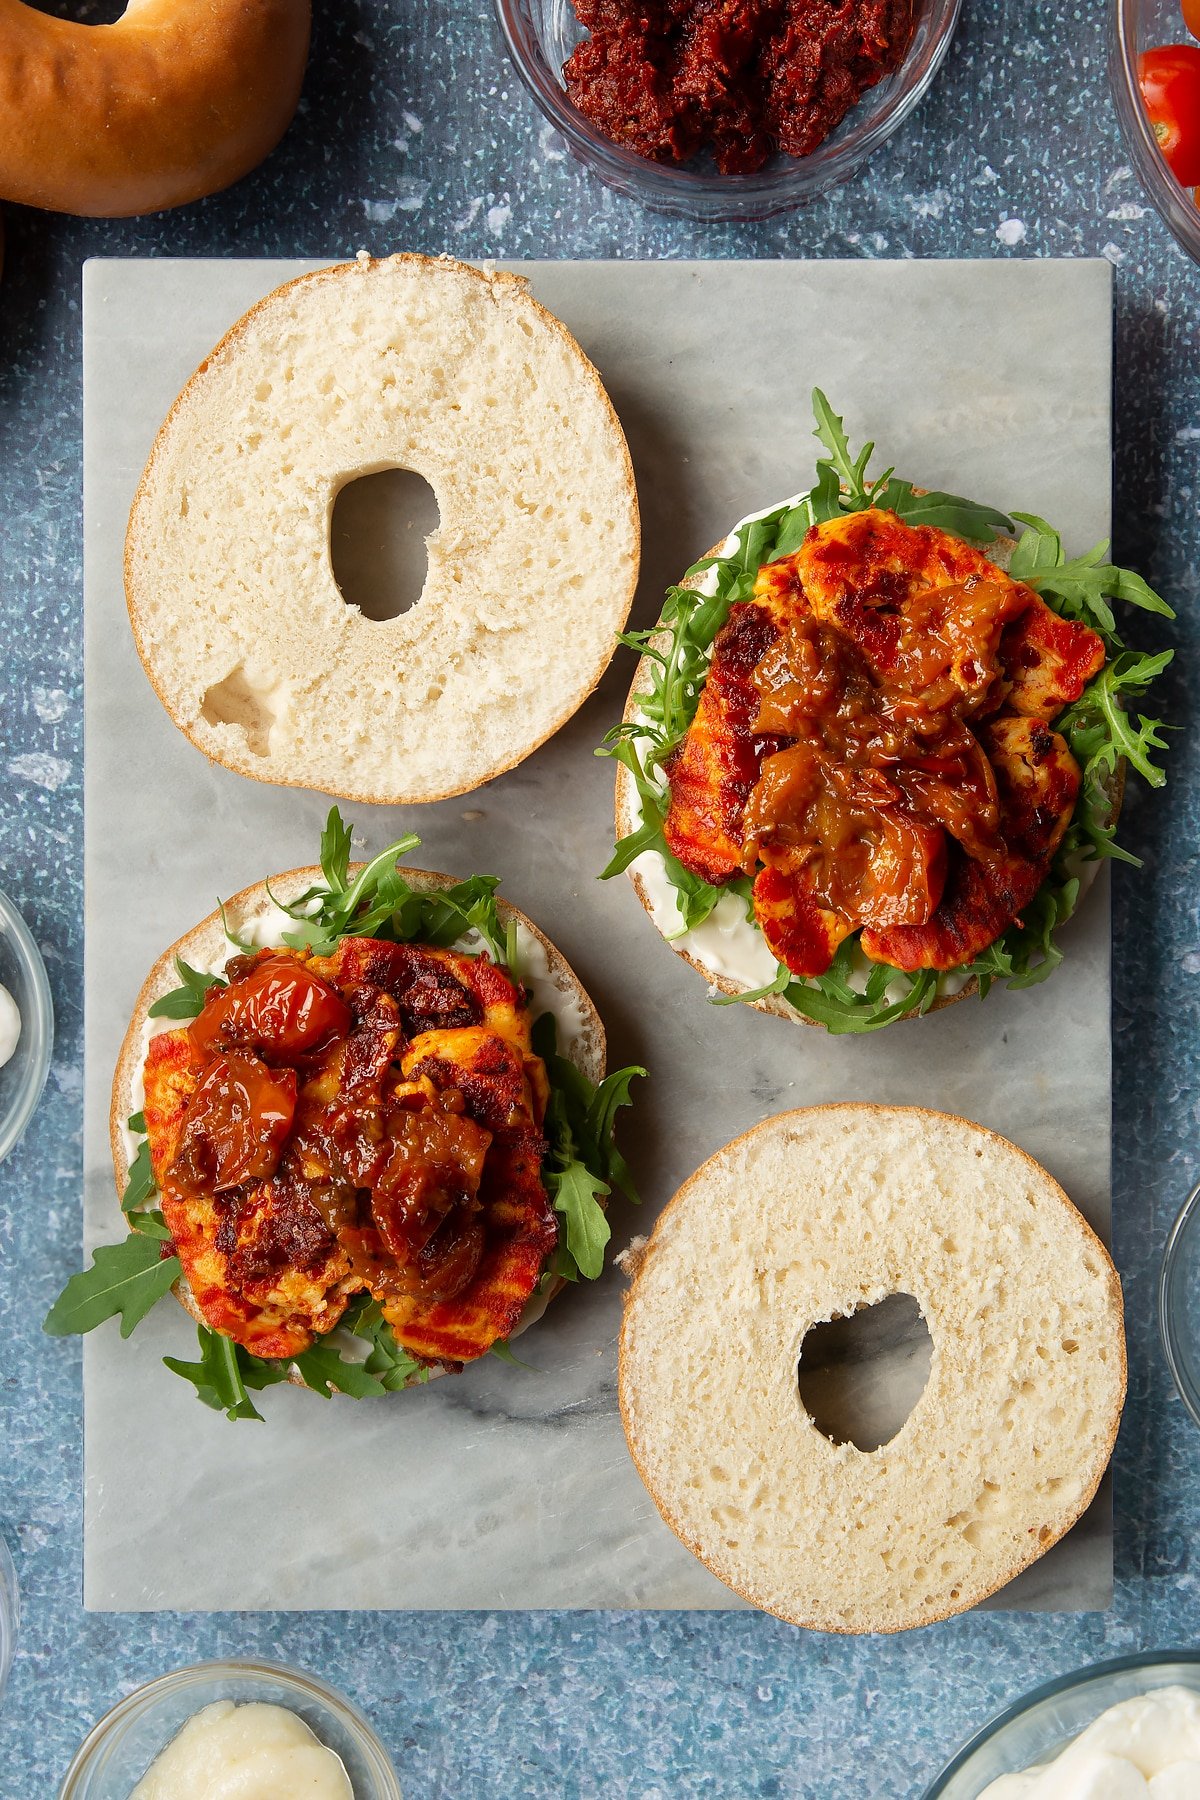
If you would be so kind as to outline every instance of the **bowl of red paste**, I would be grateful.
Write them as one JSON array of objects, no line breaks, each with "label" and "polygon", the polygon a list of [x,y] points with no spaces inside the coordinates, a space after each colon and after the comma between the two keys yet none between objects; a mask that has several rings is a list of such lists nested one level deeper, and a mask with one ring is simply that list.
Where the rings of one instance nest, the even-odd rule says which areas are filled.
[{"label": "bowl of red paste", "polygon": [[657,210],[697,219],[755,220],[792,209],[847,180],[916,107],[941,66],[957,21],[961,0],[496,0],[498,16],[514,64],[539,107],[575,155],[611,187]]}]

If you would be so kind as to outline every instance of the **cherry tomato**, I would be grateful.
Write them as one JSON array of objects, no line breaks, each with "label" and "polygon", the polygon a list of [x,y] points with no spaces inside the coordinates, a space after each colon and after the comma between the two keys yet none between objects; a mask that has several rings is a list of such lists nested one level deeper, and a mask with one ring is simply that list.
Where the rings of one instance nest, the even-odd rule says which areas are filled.
[{"label": "cherry tomato", "polygon": [[310,972],[300,961],[284,955],[270,955],[255,963],[246,976],[225,987],[210,988],[201,1012],[188,1029],[193,1050],[208,1056],[219,1044],[251,1046],[282,1057],[307,1053],[331,1038],[346,1034],[351,1022],[350,1009],[331,986]]},{"label": "cherry tomato", "polygon": [[1183,18],[1186,26],[1193,36],[1200,38],[1200,0],[1182,0],[1182,8]]},{"label": "cherry tomato", "polygon": [[273,1071],[257,1058],[239,1050],[213,1057],[190,1099],[182,1123],[178,1149],[170,1177],[201,1192],[218,1192],[252,1181],[265,1180],[274,1173],[293,1122],[298,1082],[294,1070]]},{"label": "cherry tomato", "polygon": [[1139,85],[1143,102],[1161,152],[1176,178],[1184,187],[1200,184],[1200,48],[1186,45],[1170,45],[1142,53],[1138,60]]}]

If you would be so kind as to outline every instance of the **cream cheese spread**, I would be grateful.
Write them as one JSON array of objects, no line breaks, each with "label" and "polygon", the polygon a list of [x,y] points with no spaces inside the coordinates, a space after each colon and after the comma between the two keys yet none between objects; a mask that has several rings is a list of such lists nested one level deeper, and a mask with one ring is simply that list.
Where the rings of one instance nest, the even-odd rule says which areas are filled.
[{"label": "cream cheese spread", "polygon": [[1049,1763],[1000,1777],[983,1790],[980,1800],[1148,1800],[1196,1800],[1200,1793],[1200,1694],[1179,1686],[1169,1686],[1120,1702],[1105,1711]]},{"label": "cream cheese spread", "polygon": [[0,1067],[6,1065],[12,1058],[19,1042],[22,1028],[22,1021],[20,1012],[16,1002],[8,990],[0,984]]},{"label": "cream cheese spread", "polygon": [[165,1748],[131,1794],[130,1800],[355,1800],[352,1787],[341,1759],[321,1742],[298,1716],[282,1706],[260,1703],[238,1705],[226,1700],[213,1703],[196,1713]]}]

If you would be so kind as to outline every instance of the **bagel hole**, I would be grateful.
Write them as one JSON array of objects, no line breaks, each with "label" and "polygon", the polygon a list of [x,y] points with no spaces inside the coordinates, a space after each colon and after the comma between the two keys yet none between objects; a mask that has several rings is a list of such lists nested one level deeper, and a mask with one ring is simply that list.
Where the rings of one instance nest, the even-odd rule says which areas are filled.
[{"label": "bagel hole", "polygon": [[333,573],[343,600],[373,622],[384,622],[405,615],[421,598],[428,570],[427,538],[441,522],[436,497],[432,486],[416,471],[393,466],[357,477],[341,488],[335,498],[330,521],[330,554]]},{"label": "bagel hole", "polygon": [[834,1444],[850,1443],[864,1452],[878,1449],[896,1436],[920,1399],[929,1377],[933,1344],[919,1302],[910,1294],[899,1292],[857,1309],[852,1315],[814,1324],[802,1341],[797,1373],[800,1400],[817,1430]]},{"label": "bagel hole", "polygon": [[37,0],[36,10],[70,22],[87,25],[110,25],[121,19],[127,7],[128,0]]}]

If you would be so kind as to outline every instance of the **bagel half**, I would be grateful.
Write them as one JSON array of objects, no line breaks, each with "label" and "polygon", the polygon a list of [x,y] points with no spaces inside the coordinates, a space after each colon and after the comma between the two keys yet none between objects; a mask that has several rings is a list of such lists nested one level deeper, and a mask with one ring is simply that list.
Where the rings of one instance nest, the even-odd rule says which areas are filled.
[{"label": "bagel half", "polygon": [[[188,383],[158,434],[132,507],[125,551],[125,586],[135,642],[151,683],[175,724],[210,758],[255,779],[376,803],[422,803],[469,791],[518,764],[569,719],[597,685],[629,614],[639,567],[639,513],[628,446],[598,374],[565,327],[531,297],[524,279],[445,259],[405,255],[333,266],[278,287],[237,322]],[[329,527],[337,492],[357,477],[390,468],[416,470],[435,489],[441,522],[427,540],[427,575],[420,599],[398,617],[374,621],[343,600],[332,569]]]},{"label": "bagel half", "polygon": [[[679,938],[664,938],[671,949],[704,978],[711,990],[733,999],[747,991],[750,984],[740,983],[707,962],[695,947],[694,932]],[[616,763],[614,814],[616,842],[635,831],[642,820],[641,803],[633,777],[624,764]],[[744,1003],[761,1012],[818,1029],[824,1029],[820,1022],[796,1010],[782,995],[768,994]],[[623,711],[623,723],[630,724],[639,717],[638,697],[649,690],[653,664],[648,654],[639,659]],[[979,993],[978,979],[974,975],[956,986],[947,983],[924,1010],[932,1013]],[[635,863],[626,871],[641,905],[662,935],[648,883]],[[989,561],[1002,570],[1007,569],[1017,540],[999,533],[983,551]],[[1117,823],[1124,787],[1124,763],[1119,764],[1110,786],[1112,824]],[[1079,871],[1081,892],[1091,883],[1099,869],[1098,861],[1084,862]],[[728,554],[729,538],[707,551],[701,561]],[[703,575],[688,576],[680,585],[701,592]],[[655,639],[654,648],[660,648],[670,641],[666,631]],[[742,520],[729,536],[733,539],[748,521]],[[922,1016],[916,1012],[902,1015],[906,1019]],[[917,495],[926,491],[916,486],[912,491]]]},{"label": "bagel half", "polygon": [[[289,904],[323,879],[320,866],[296,869],[270,879],[245,888],[224,904],[225,923],[217,909],[166,949],[155,961],[140,990],[118,1056],[113,1081],[109,1117],[109,1134],[118,1199],[123,1194],[129,1178],[132,1141],[125,1122],[141,1108],[141,1081],[148,1037],[155,1029],[176,1029],[178,1020],[149,1020],[149,1007],[180,984],[174,958],[178,957],[198,969],[218,968],[236,952],[225,931],[241,936],[272,908],[272,897]],[[497,896],[495,904],[502,922],[514,921],[528,963],[539,949],[545,966],[524,975],[534,1017],[551,1010],[559,1017],[559,1049],[595,1084],[604,1077],[607,1053],[604,1026],[591,999],[563,955],[525,914]],[[416,890],[426,892],[453,887],[456,877],[404,866],[404,879]],[[171,1291],[198,1324],[206,1323],[186,1279],[182,1276]],[[295,1371],[290,1378],[296,1385],[306,1385]],[[352,877],[364,866],[356,863],[349,871]],[[564,1016],[573,1029],[562,1030]],[[434,1367],[429,1376],[446,1372]],[[550,1297],[562,1286],[557,1282]]]},{"label": "bagel half", "polygon": [[[894,1632],[966,1610],[1003,1586],[1065,1534],[1090,1503],[1112,1452],[1126,1390],[1121,1285],[1108,1253],[1058,1184],[1025,1152],[975,1123],[923,1109],[849,1104],[813,1108],[772,1117],[713,1156],[679,1189],[637,1257],[620,1335],[619,1399],[631,1455],[665,1522],[717,1577],[755,1605],[795,1624],[838,1633]],[[918,1299],[932,1339],[932,1364],[923,1394],[892,1440],[869,1452],[822,1436],[804,1409],[796,1371],[807,1330],[899,1292]]]}]

